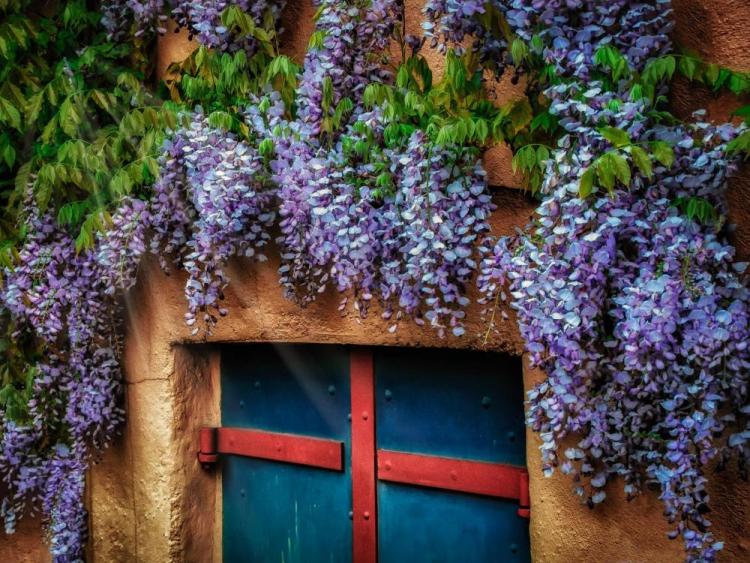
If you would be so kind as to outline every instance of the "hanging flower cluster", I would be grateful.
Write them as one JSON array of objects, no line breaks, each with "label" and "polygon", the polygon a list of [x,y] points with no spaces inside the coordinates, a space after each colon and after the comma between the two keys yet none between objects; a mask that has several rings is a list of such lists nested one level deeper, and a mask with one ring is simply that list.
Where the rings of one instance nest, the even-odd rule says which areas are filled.
[{"label": "hanging flower cluster", "polygon": [[[501,73],[512,61],[508,48],[507,38],[491,26],[493,18],[505,11],[505,3],[501,0],[461,0],[429,0],[424,7],[425,20],[422,25],[426,37],[430,40],[430,44],[445,53],[450,46],[459,53],[463,52],[469,42],[472,49],[478,52],[483,63],[493,67]],[[537,10],[543,9],[544,3],[538,3]]]},{"label": "hanging flower cluster", "polygon": [[265,260],[265,256],[260,252],[270,239],[269,231],[275,220],[275,199],[264,160],[256,148],[210,126],[198,107],[189,127],[180,129],[166,145],[161,164],[164,172],[155,186],[152,203],[153,233],[150,249],[158,255],[172,255],[179,267],[189,273],[185,291],[188,302],[187,324],[194,327],[193,332],[198,334],[201,322],[209,330],[226,311],[221,305],[223,291],[228,283],[224,268],[231,257],[242,256]]},{"label": "hanging flower cluster", "polygon": [[[518,238],[499,240],[483,260],[480,285],[489,303],[508,290],[532,363],[544,370],[548,377],[529,393],[528,424],[540,435],[545,472],[557,467],[573,477],[576,492],[591,506],[605,500],[605,484],[619,476],[630,498],[652,483],[659,487],[667,518],[677,526],[671,537],[682,536],[690,560],[712,562],[721,546],[708,530],[705,467],[717,459],[722,466],[734,452],[745,467],[750,437],[748,391],[750,302],[743,265],[734,262],[734,250],[721,235],[720,225],[688,218],[675,202],[699,197],[724,214],[727,177],[736,167],[727,155],[727,144],[741,132],[735,126],[698,123],[687,126],[664,126],[655,119],[648,99],[632,97],[626,80],[621,89],[606,91],[603,83],[589,78],[596,72],[594,54],[604,41],[617,45],[636,70],[668,49],[669,2],[646,4],[622,1],[609,3],[587,2],[539,13],[535,2],[512,2],[507,17],[522,37],[541,28],[546,39],[544,57],[566,80],[544,92],[566,132],[547,166],[540,205],[533,223]],[[651,162],[642,147],[671,147],[674,162]],[[597,165],[596,158],[609,152],[623,158],[612,157],[612,181],[607,181],[607,163]],[[580,437],[573,447],[563,448],[571,434]],[[591,173],[598,166],[602,170],[597,183]],[[720,445],[716,438],[729,435],[727,445]],[[632,174],[627,159],[638,165]]]},{"label": "hanging flower cluster", "polygon": [[[417,130],[402,145],[358,158],[353,147],[368,137],[373,144],[382,144],[384,124],[378,113],[362,113],[347,133],[332,147],[310,162],[277,163],[279,172],[296,174],[299,169],[305,176],[307,196],[285,184],[291,193],[281,201],[282,251],[281,280],[289,295],[304,304],[312,300],[331,281],[340,292],[355,297],[355,307],[364,317],[374,297],[382,304],[384,318],[397,320],[405,316],[416,319],[420,324],[426,320],[442,335],[447,327],[457,335],[462,335],[466,287],[477,268],[474,243],[490,230],[487,222],[492,206],[483,170],[475,152],[456,148],[432,146],[423,133]],[[385,179],[388,184],[378,189],[378,178]]]},{"label": "hanging flower cluster", "polygon": [[529,43],[537,36],[542,44],[543,54],[547,62],[554,65],[556,72],[563,76],[575,78],[585,82],[590,79],[597,50],[604,45],[614,46],[626,57],[632,67],[643,68],[648,60],[670,50],[671,44],[668,33],[673,29],[671,0],[652,0],[648,2],[637,2],[630,0],[615,0],[604,2],[597,0],[577,0],[566,2],[543,2],[536,0],[511,0],[504,3],[504,12],[512,31]]},{"label": "hanging flower cluster", "polygon": [[45,355],[38,364],[23,420],[14,420],[4,416],[0,444],[0,473],[13,495],[3,499],[2,511],[8,533],[13,530],[18,514],[41,507],[48,521],[51,534],[51,552],[57,561],[82,560],[86,536],[86,513],[82,501],[90,446],[100,450],[108,444],[123,418],[119,405],[120,367],[118,359],[117,318],[118,307],[111,297],[110,281],[122,280],[130,265],[127,258],[122,265],[117,247],[144,248],[141,227],[131,228],[131,220],[140,225],[141,204],[126,202],[115,220],[129,234],[124,237],[118,229],[101,237],[102,256],[92,251],[77,254],[74,241],[50,214],[40,214],[30,201],[26,227],[29,233],[15,269],[6,272],[2,303],[13,315],[18,340],[33,338]]},{"label": "hanging flower cluster", "polygon": [[251,21],[265,24],[266,28],[273,29],[285,4],[285,0],[241,0],[234,2],[223,0],[203,0],[198,2],[181,0],[107,0],[102,7],[104,28],[114,37],[123,37],[134,28],[135,37],[167,33],[167,21],[172,18],[179,29],[188,29],[190,39],[194,38],[202,45],[224,51],[232,51],[242,48],[255,51],[256,43],[251,34],[238,41],[221,17],[227,7],[234,6],[249,17]]},{"label": "hanging flower cluster", "polygon": [[385,122],[380,113],[364,111],[362,98],[366,84],[391,80],[379,61],[402,14],[400,3],[389,0],[372,3],[366,8],[330,1],[321,3],[317,32],[324,34],[322,44],[308,52],[298,90],[298,120],[285,124],[279,98],[273,98],[273,107],[266,116],[251,108],[249,118],[259,135],[274,138],[275,157],[271,164],[279,191],[281,223],[281,282],[288,296],[305,305],[332,282],[339,291],[354,294],[356,309],[365,316],[374,297],[383,305],[385,319],[407,317],[429,321],[442,334],[448,326],[456,335],[462,335],[466,286],[476,269],[474,242],[487,231],[491,202],[477,152],[457,147],[436,147],[419,130],[393,146],[384,147]]}]

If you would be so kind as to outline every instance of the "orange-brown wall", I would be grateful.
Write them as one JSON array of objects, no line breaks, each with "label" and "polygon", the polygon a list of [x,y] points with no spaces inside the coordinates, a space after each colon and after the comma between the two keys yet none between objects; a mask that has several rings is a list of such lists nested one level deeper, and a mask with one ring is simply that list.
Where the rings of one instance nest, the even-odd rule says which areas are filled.
[{"label": "orange-brown wall", "polygon": [[[220,481],[199,467],[194,456],[196,429],[203,424],[219,424],[216,357],[209,346],[191,346],[202,340],[191,336],[184,324],[184,275],[163,276],[152,259],[142,266],[138,284],[127,298],[129,326],[125,358],[127,423],[120,438],[91,473],[88,492],[91,515],[90,559],[105,562],[219,561]],[[389,333],[375,311],[363,322],[350,312],[340,316],[337,296],[330,292],[304,311],[283,298],[277,283],[275,259],[263,266],[238,260],[230,265],[231,284],[227,293],[230,315],[221,321],[210,342],[243,341],[282,341],[335,342],[376,345],[492,347],[518,355],[523,349],[515,325],[507,323],[485,343],[485,330],[477,307],[472,308],[467,337],[439,340],[432,331],[404,323],[395,334]],[[544,563],[667,562],[683,560],[680,542],[669,542],[659,500],[650,494],[627,504],[614,486],[605,505],[592,511],[579,505],[565,476],[556,475],[549,479],[541,477],[537,437],[530,432],[527,441],[532,499],[531,535],[533,560]],[[750,72],[750,10],[747,0],[674,0],[678,24],[674,35],[678,41],[699,51],[705,59]],[[711,480],[714,531],[727,544],[720,561],[750,561],[749,489],[731,474]],[[313,9],[310,0],[291,0],[284,14],[283,49],[301,63],[312,26]],[[510,234],[515,227],[524,225],[534,206],[520,191],[500,188],[494,191],[498,209],[492,221],[495,234]],[[36,523],[24,523],[14,537],[0,537],[0,556],[9,561],[48,561]],[[750,258],[750,183],[747,172],[730,185],[731,219],[740,225],[735,235],[741,254]],[[714,99],[708,91],[677,82],[673,99],[674,110],[684,116],[697,107],[709,107],[713,118],[727,117],[733,98]],[[160,42],[156,61],[161,73],[170,62],[185,56],[193,48],[184,35],[170,34]],[[517,186],[510,171],[508,150],[499,146],[486,160],[493,186]],[[422,0],[408,0],[408,29],[417,31]],[[496,85],[500,102],[519,92],[507,84]],[[525,368],[524,378],[527,389],[542,375]],[[430,57],[435,68],[441,68],[440,57],[433,53]]]}]

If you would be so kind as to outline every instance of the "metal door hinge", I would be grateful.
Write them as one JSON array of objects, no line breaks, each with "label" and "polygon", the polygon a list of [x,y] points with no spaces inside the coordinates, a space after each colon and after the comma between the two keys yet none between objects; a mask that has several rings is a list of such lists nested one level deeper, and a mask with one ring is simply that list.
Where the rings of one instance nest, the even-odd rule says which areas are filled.
[{"label": "metal door hinge", "polygon": [[530,518],[530,501],[529,478],[528,472],[526,470],[519,472],[519,507],[517,512],[518,516],[528,519]]}]

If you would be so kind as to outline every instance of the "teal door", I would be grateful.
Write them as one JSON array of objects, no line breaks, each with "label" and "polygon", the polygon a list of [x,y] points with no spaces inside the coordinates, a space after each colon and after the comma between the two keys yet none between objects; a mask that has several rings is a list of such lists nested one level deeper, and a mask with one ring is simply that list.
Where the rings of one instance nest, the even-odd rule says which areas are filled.
[{"label": "teal door", "polygon": [[[344,563],[352,560],[352,523],[349,516],[352,495],[349,462],[340,470],[228,454],[222,458],[223,520],[223,557],[226,562],[279,562],[290,563],[317,562]],[[222,351],[222,426],[253,429],[342,442],[344,452],[350,451],[348,355],[345,348],[319,346],[278,346],[229,347]]]},{"label": "teal door", "polygon": [[207,441],[200,446],[205,460],[218,456],[223,488],[223,556],[225,562],[321,563],[325,562],[388,563],[529,562],[528,499],[523,418],[523,397],[520,362],[515,358],[491,353],[388,348],[364,349],[318,345],[263,345],[226,346],[221,353],[222,428],[205,430]]}]

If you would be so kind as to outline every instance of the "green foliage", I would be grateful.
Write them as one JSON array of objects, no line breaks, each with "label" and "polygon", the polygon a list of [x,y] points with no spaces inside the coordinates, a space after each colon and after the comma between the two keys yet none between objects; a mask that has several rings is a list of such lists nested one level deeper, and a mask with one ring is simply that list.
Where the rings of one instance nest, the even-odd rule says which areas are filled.
[{"label": "green foliage", "polygon": [[629,67],[627,60],[616,48],[610,45],[605,45],[597,50],[594,61],[605,71],[601,77],[609,87],[623,78],[631,81],[631,98],[636,99],[646,97],[655,102],[659,85],[674,78],[677,73],[689,80],[701,83],[715,91],[727,89],[736,95],[741,95],[750,92],[750,73],[735,71],[720,66],[714,63],[707,63],[692,53],[671,54],[652,59],[640,73]]},{"label": "green foliage", "polygon": [[550,160],[551,148],[545,145],[538,145],[530,144],[522,147],[516,151],[512,159],[512,169],[514,173],[520,174],[533,193],[537,191],[541,185],[544,173]]},{"label": "green foliage", "polygon": [[449,51],[446,58],[446,70],[441,80],[435,83],[427,61],[422,56],[408,57],[398,69],[395,85],[371,84],[365,89],[364,102],[367,107],[381,106],[389,124],[386,134],[386,143],[396,144],[401,142],[416,129],[424,130],[431,141],[439,145],[450,145],[476,148],[486,148],[497,142],[515,142],[523,135],[531,137],[535,131],[546,134],[557,128],[556,120],[546,112],[536,116],[528,98],[515,99],[501,106],[496,106],[490,101],[484,88],[482,69],[472,53],[459,58],[454,52]]},{"label": "green foliage", "polygon": [[616,48],[610,45],[605,45],[599,48],[595,54],[595,62],[610,72],[612,80],[616,82],[621,78],[629,74],[630,70],[627,60]]},{"label": "green foliage", "polygon": [[[593,160],[582,174],[579,187],[579,196],[584,199],[591,194],[596,186],[600,186],[609,192],[613,191],[618,182],[625,187],[629,186],[634,173],[639,173],[647,178],[652,178],[655,163],[669,168],[674,163],[674,152],[671,146],[665,142],[655,141],[643,145],[633,144],[626,131],[612,127],[601,127],[598,132],[614,147]],[[529,144],[519,148],[513,156],[512,165],[514,173],[521,173],[532,191],[538,189],[545,170],[550,161],[551,147],[543,144]]]},{"label": "green foliage", "polygon": [[630,138],[626,131],[612,127],[603,127],[598,130],[604,138],[614,147],[596,158],[582,174],[579,186],[579,197],[586,198],[593,192],[596,186],[600,186],[609,192],[613,192],[618,182],[626,188],[630,185],[634,172],[639,173],[649,179],[653,177],[653,171],[654,163],[667,167],[671,167],[674,161],[674,151],[669,144],[661,141],[654,141],[641,145],[632,143]]},{"label": "green foliage", "polygon": [[[750,159],[750,129],[747,129],[737,137],[737,138],[730,142],[728,147],[730,155],[744,155],[745,160]],[[750,105],[747,105],[740,108],[734,112],[734,116],[743,118],[746,125],[750,126]]]},{"label": "green foliage", "polygon": [[222,13],[222,22],[231,31],[237,34],[253,37],[259,47],[250,57],[242,48],[234,53],[224,53],[202,46],[195,50],[183,61],[171,64],[167,70],[168,76],[164,84],[172,101],[188,108],[200,105],[207,113],[222,112],[232,115],[231,121],[227,117],[215,118],[217,125],[246,137],[249,132],[239,116],[250,98],[260,94],[267,86],[277,90],[292,114],[294,113],[294,97],[300,67],[287,56],[278,54],[276,33],[270,13],[263,26],[258,26],[248,14],[235,5],[230,5]]},{"label": "green foliage", "polygon": [[20,13],[9,14],[0,25],[0,167],[1,197],[7,207],[2,226],[3,240],[13,240],[20,235],[15,231],[16,217],[21,212],[27,191],[30,187],[41,210],[51,207],[56,210],[62,222],[79,231],[80,249],[93,242],[96,229],[103,225],[95,219],[125,194],[138,193],[149,185],[158,173],[155,159],[166,127],[175,122],[175,106],[164,105],[143,86],[143,69],[133,68],[133,61],[139,59],[133,46],[111,43],[99,27],[100,14],[88,8],[83,0],[70,0],[53,5],[40,16],[26,16],[30,11],[23,5],[19,6]]},{"label": "green foliage", "polygon": [[[232,31],[257,38],[260,48],[251,58],[242,50],[230,55],[200,47],[183,62],[170,66],[171,75],[155,94],[146,86],[148,67],[138,63],[143,59],[136,45],[110,42],[99,25],[101,14],[88,8],[83,0],[61,2],[43,16],[27,16],[25,2],[0,23],[0,196],[8,209],[0,222],[0,236],[4,241],[21,238],[15,227],[30,185],[37,204],[43,210],[52,207],[60,222],[75,230],[78,250],[92,246],[97,231],[107,226],[109,211],[123,196],[145,194],[160,172],[156,159],[165,135],[179,126],[181,112],[200,104],[208,112],[210,124],[246,136],[250,133],[240,114],[249,98],[269,86],[279,90],[291,107],[299,68],[287,57],[277,56],[272,21],[266,29],[233,5],[222,13],[223,24]],[[338,112],[341,120],[347,108],[344,104]]]},{"label": "green foliage", "polygon": [[689,219],[698,221],[705,224],[717,224],[719,220],[720,215],[712,204],[704,198],[692,196],[694,197],[688,197],[680,198],[675,201],[674,205],[680,209]]}]

